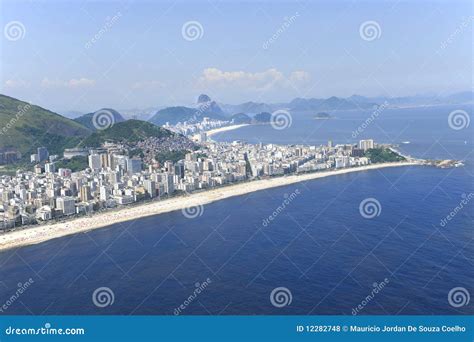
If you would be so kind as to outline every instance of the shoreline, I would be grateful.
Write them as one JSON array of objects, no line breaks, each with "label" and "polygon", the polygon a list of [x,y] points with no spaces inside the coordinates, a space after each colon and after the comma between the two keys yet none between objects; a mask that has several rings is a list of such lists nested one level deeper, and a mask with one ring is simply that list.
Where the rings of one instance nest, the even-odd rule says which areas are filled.
[{"label": "shoreline", "polygon": [[0,251],[35,244],[62,237],[110,226],[115,224],[193,207],[199,207],[217,201],[271,188],[279,187],[310,180],[349,173],[373,170],[391,167],[416,166],[422,166],[422,163],[415,161],[385,163],[335,170],[323,171],[258,180],[234,184],[229,186],[193,193],[185,197],[177,197],[143,204],[132,207],[125,207],[115,211],[101,213],[88,217],[80,217],[62,222],[48,224],[0,234]]},{"label": "shoreline", "polygon": [[206,133],[208,137],[211,137],[213,135],[218,134],[223,132],[237,129],[243,127],[251,125],[249,124],[238,124],[234,125],[226,126],[210,130],[205,132]]}]

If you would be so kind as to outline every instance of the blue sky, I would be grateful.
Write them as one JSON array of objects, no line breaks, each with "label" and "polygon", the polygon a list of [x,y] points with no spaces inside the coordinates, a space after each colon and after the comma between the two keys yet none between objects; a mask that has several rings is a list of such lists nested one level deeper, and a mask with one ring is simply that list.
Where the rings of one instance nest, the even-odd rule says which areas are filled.
[{"label": "blue sky", "polygon": [[[2,1],[1,26],[4,30],[1,42],[1,93],[27,100],[57,111],[93,111],[102,107],[122,109],[193,103],[200,93],[206,93],[220,102],[237,103],[248,101],[285,102],[297,97],[349,96],[353,94],[399,96],[421,93],[443,94],[472,89],[472,5],[470,1],[290,1],[255,2],[249,1],[139,1],[8,1]],[[197,38],[183,33],[183,24],[197,21]],[[19,21],[20,39],[8,29]],[[375,31],[375,36],[370,36],[370,25]],[[360,30],[368,25],[369,33]]]}]

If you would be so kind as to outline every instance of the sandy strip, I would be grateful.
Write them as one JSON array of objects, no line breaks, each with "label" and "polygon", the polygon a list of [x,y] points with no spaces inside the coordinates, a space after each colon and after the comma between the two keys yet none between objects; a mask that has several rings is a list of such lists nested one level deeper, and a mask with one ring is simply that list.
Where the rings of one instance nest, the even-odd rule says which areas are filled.
[{"label": "sandy strip", "polygon": [[298,175],[294,175],[254,181],[223,187],[191,194],[186,197],[178,197],[117,210],[96,214],[90,217],[82,217],[58,223],[47,224],[18,231],[10,232],[0,235],[0,251],[16,247],[40,243],[48,240],[95,229],[126,221],[192,207],[198,207],[218,200],[250,193],[256,191],[293,184],[298,182],[331,176],[390,167],[396,167],[414,165],[420,165],[420,162],[387,163],[344,169],[327,171]]},{"label": "sandy strip", "polygon": [[208,137],[212,136],[213,135],[227,131],[234,130],[243,127],[251,125],[249,124],[239,124],[237,125],[232,125],[218,128],[207,131],[206,132]]}]

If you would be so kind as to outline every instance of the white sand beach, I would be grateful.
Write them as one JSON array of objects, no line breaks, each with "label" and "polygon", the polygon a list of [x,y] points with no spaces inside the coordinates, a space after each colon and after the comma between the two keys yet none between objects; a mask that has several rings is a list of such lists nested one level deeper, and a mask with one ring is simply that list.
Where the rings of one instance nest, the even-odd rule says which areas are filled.
[{"label": "white sand beach", "polygon": [[393,167],[398,167],[422,164],[416,161],[394,163],[386,163],[336,170],[324,171],[299,175],[294,175],[247,182],[190,194],[185,197],[178,197],[144,204],[112,211],[96,214],[90,217],[82,217],[58,223],[46,224],[6,233],[0,235],[0,250],[4,250],[43,242],[48,240],[95,229],[122,222],[135,220],[140,218],[192,207],[198,207],[219,200],[262,190],[330,176]]},{"label": "white sand beach", "polygon": [[243,127],[251,125],[249,124],[239,124],[237,125],[232,125],[218,128],[210,130],[206,132],[208,137],[212,136],[213,135],[227,131],[234,130]]}]

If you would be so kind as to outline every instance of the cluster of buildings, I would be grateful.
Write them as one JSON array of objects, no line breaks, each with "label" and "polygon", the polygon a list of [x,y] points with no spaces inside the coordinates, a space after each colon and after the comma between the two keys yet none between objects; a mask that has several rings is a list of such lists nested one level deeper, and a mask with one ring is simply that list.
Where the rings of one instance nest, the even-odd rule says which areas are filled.
[{"label": "cluster of buildings", "polygon": [[36,153],[30,155],[30,162],[35,163],[35,162],[38,163],[42,162],[48,159],[49,157],[49,153],[46,147],[38,147]]},{"label": "cluster of buildings", "polygon": [[198,122],[196,120],[184,121],[183,123],[179,122],[175,125],[171,125],[167,122],[163,127],[171,131],[187,136],[194,135],[198,133],[203,132],[222,127],[232,124],[232,121],[220,120],[211,119],[208,117],[204,117],[202,121]]},{"label": "cluster of buildings", "polygon": [[1,148],[0,151],[0,165],[12,164],[20,160],[21,158],[21,153],[15,149],[13,148]]},{"label": "cluster of buildings", "polygon": [[0,176],[0,229],[5,229],[78,215],[85,215],[98,211],[147,200],[167,197],[179,192],[189,192],[261,177],[266,177],[328,169],[365,165],[370,162],[364,155],[366,150],[375,146],[373,140],[363,140],[357,145],[346,144],[333,146],[332,142],[322,146],[259,144],[255,145],[237,141],[230,143],[205,142],[199,150],[187,153],[182,161],[146,161],[138,156],[130,157],[124,146],[115,144],[105,144],[99,149],[80,149],[66,150],[64,156],[68,158],[87,155],[88,167],[84,170],[73,172],[65,167],[56,169],[54,160],[48,160],[47,151],[38,149],[38,158],[47,161],[36,165],[34,171],[24,171],[18,170],[14,176]]}]

